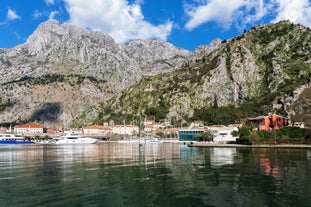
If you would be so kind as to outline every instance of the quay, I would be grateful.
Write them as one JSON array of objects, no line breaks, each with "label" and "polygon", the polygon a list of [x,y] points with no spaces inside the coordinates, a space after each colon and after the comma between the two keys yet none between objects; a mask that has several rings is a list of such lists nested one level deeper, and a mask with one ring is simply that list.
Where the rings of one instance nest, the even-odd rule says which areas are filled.
[{"label": "quay", "polygon": [[292,144],[286,144],[268,145],[251,145],[233,144],[217,143],[209,142],[191,142],[187,143],[188,148],[189,147],[218,147],[225,148],[223,147],[230,148],[311,148],[311,145],[301,144],[296,144],[298,145]]}]

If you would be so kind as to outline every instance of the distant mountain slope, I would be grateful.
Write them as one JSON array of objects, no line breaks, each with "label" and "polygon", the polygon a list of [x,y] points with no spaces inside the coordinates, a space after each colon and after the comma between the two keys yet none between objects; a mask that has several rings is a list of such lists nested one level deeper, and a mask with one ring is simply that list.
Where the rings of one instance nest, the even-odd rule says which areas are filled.
[{"label": "distant mountain slope", "polygon": [[[305,107],[293,107],[301,92],[297,88],[310,88],[311,68],[311,34],[310,29],[299,25],[295,25],[287,21],[274,24],[257,26],[241,35],[230,40],[214,43],[217,47],[213,50],[202,47],[198,48],[191,62],[174,71],[146,77],[137,85],[130,87],[122,93],[101,105],[94,114],[99,113],[95,119],[88,119],[84,115],[74,122],[79,125],[86,121],[99,123],[112,119],[122,122],[124,118],[128,122],[137,120],[137,116],[149,117],[156,117],[156,119],[166,119],[182,124],[195,119],[201,119],[210,124],[231,123],[238,122],[247,116],[262,115],[269,112],[275,112],[285,115],[295,115],[306,116],[302,113],[303,108],[310,107],[310,100],[304,102]],[[310,123],[311,119],[300,118]],[[306,93],[310,93],[309,89]]]},{"label": "distant mountain slope", "polygon": [[135,84],[145,75],[168,71],[180,66],[187,62],[192,54],[188,51],[176,47],[166,42],[155,40],[139,40],[124,44],[116,44],[110,36],[99,32],[89,31],[77,26],[68,24],[60,24],[53,19],[39,25],[35,32],[30,36],[25,44],[9,49],[0,49],[0,123],[21,122],[32,120],[36,120],[48,126],[56,126],[62,124],[69,125],[71,120],[90,107],[94,106],[97,102],[107,99],[117,92],[131,85]]}]

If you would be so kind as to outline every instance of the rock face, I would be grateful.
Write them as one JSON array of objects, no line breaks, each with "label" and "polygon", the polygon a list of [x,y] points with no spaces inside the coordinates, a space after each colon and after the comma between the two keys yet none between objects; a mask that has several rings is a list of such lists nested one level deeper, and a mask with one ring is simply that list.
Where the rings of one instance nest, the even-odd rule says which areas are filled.
[{"label": "rock face", "polygon": [[[139,40],[124,44],[116,44],[111,36],[102,33],[87,30],[75,25],[61,24],[53,19],[39,25],[35,32],[29,37],[25,44],[9,49],[0,49],[0,84],[1,89],[0,96],[1,100],[0,111],[1,116],[0,123],[28,121],[30,119],[36,120],[48,126],[63,124],[68,125],[72,119],[81,113],[87,108],[93,106],[99,101],[105,100],[113,94],[139,81],[143,75],[155,74],[165,71],[169,71],[184,64],[191,55],[189,51],[177,48],[166,42],[155,40]],[[46,113],[51,114],[53,118],[43,115]],[[53,105],[58,107],[45,107]]]},{"label": "rock face", "polygon": [[285,22],[254,27],[249,31],[228,41],[215,40],[209,45],[199,46],[194,53],[175,47],[168,43],[157,40],[137,40],[124,44],[118,44],[109,36],[102,33],[85,30],[78,26],[67,24],[60,24],[56,21],[50,20],[40,25],[24,44],[13,48],[0,50],[0,123],[37,121],[46,126],[68,126],[74,119],[77,126],[103,121],[104,119],[126,117],[131,121],[136,114],[156,115],[163,119],[172,118],[180,120],[197,118],[199,112],[204,115],[202,111],[212,106],[217,107],[232,105],[238,107],[244,103],[256,103],[260,108],[263,104],[266,112],[272,112],[278,107],[295,110],[300,108],[287,106],[300,98],[291,98],[297,89],[303,86],[309,86],[311,62],[311,33],[309,28]]},{"label": "rock face", "polygon": [[[254,116],[257,110],[261,113],[278,112],[282,109],[284,114],[295,114],[294,107],[289,106],[295,102],[293,96],[299,96],[297,88],[310,87],[311,67],[311,33],[310,28],[292,24],[288,20],[280,23],[254,27],[249,31],[228,41],[216,40],[208,46],[201,46],[196,49],[191,61],[179,69],[165,74],[146,78],[137,86],[131,87],[127,92],[108,101],[99,111],[113,111],[110,115],[106,113],[102,113],[108,119],[116,119],[120,117],[129,117],[133,119],[136,114],[144,114],[149,117],[155,115],[159,118],[176,119],[181,121],[197,119],[205,116],[209,108],[213,110],[218,107],[234,106],[239,109],[244,104],[247,116]],[[99,117],[94,121],[103,120],[105,117]]]}]

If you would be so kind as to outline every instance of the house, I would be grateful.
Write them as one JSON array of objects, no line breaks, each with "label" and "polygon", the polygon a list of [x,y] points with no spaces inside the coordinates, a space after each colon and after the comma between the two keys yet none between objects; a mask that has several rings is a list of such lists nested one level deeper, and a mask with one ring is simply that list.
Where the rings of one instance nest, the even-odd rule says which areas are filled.
[{"label": "house", "polygon": [[154,133],[155,132],[155,128],[154,125],[145,125],[144,130],[145,133]]},{"label": "house", "polygon": [[163,130],[164,134],[166,134],[167,137],[173,138],[177,138],[178,132],[178,128],[167,128]]},{"label": "house", "polygon": [[233,131],[237,131],[239,129],[235,126],[224,126],[220,125],[222,126],[210,126],[209,125],[208,130],[211,130],[214,136],[213,137],[213,142],[222,143],[235,142],[238,137],[234,137],[232,134]]},{"label": "house", "polygon": [[195,121],[193,122],[192,122],[189,128],[197,128],[205,126],[204,125],[202,121]]},{"label": "house", "polygon": [[113,134],[126,135],[137,135],[139,132],[139,127],[135,125],[114,125],[113,127],[112,125],[112,130]]},{"label": "house", "polygon": [[0,127],[0,133],[8,132],[8,129],[4,127]]},{"label": "house", "polygon": [[275,114],[269,113],[268,116],[261,116],[253,118],[248,118],[244,120],[243,125],[243,126],[249,124],[253,124],[255,128],[256,128],[259,130],[263,130],[267,131],[273,129],[280,129],[286,126],[288,126],[289,122],[289,119],[286,118]]},{"label": "house", "polygon": [[35,123],[26,123],[28,124],[16,125],[14,128],[14,133],[19,134],[25,134],[32,135],[41,134],[45,133],[45,127],[39,124]]},{"label": "house", "polygon": [[90,126],[84,127],[83,129],[83,133],[86,134],[94,134],[98,135],[96,134],[104,135],[111,134],[112,132],[112,128],[108,127],[109,126],[97,125],[92,125]]}]

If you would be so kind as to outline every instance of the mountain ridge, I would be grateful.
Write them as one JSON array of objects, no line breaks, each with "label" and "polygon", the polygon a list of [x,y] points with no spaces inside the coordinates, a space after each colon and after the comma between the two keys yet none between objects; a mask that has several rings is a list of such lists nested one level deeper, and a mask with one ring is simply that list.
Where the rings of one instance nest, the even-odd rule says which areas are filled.
[{"label": "mountain ridge", "polygon": [[[162,75],[143,78],[139,85],[128,88],[128,92],[114,98],[103,104],[99,111],[99,116],[91,121],[99,123],[111,119],[115,120],[123,116],[126,122],[132,122],[139,113],[150,118],[154,116],[158,120],[162,119],[186,124],[194,120],[202,120],[209,124],[219,124],[240,123],[243,118],[262,115],[273,112],[286,116],[295,117],[295,121],[305,120],[310,124],[310,119],[305,119],[306,115],[301,112],[293,110],[295,103],[301,93],[296,88],[310,88],[311,67],[310,63],[311,53],[311,35],[310,28],[292,24],[288,20],[278,23],[253,27],[250,31],[246,31],[241,35],[226,41],[222,41],[215,51],[210,52],[204,52],[185,66],[175,71]],[[152,85],[153,90],[144,90]],[[304,104],[311,104],[309,99]],[[301,116],[296,116],[297,112]]]},{"label": "mountain ridge", "polygon": [[[49,126],[55,126],[64,123],[68,126],[73,118],[92,105],[103,99],[107,99],[119,91],[138,82],[142,76],[170,70],[183,64],[191,55],[189,51],[177,48],[170,44],[157,40],[139,40],[124,44],[118,44],[108,35],[98,32],[86,30],[78,26],[69,24],[61,24],[53,19],[39,25],[32,35],[27,39],[26,43],[9,49],[1,49],[0,54],[0,71],[1,103],[2,107],[0,123],[13,122],[25,122],[31,118],[33,113],[43,108],[47,104],[60,103],[59,110],[48,112],[59,118],[51,120],[39,116],[34,119]],[[28,93],[33,94],[34,98],[25,97]],[[158,55],[149,56],[153,53]]]},{"label": "mountain ridge", "polygon": [[[244,117],[273,111],[294,117],[301,113],[301,109],[293,104],[299,100],[308,107],[309,100],[299,99],[299,95],[306,93],[295,89],[308,87],[310,75],[311,34],[308,28],[285,21],[274,24],[256,26],[240,35],[229,40],[215,40],[209,45],[200,45],[193,53],[160,40],[135,40],[128,43],[118,44],[108,35],[87,30],[75,25],[64,24],[51,20],[41,24],[28,39],[26,43],[13,48],[0,50],[0,112],[1,116],[0,123],[21,123],[29,121],[37,121],[49,127],[70,126],[82,126],[94,123],[102,123],[112,118],[121,123],[134,121],[136,115],[154,116],[158,120],[174,120],[182,124],[199,118],[210,124],[218,124],[226,122],[237,122]],[[213,121],[207,116],[214,117]]]}]

